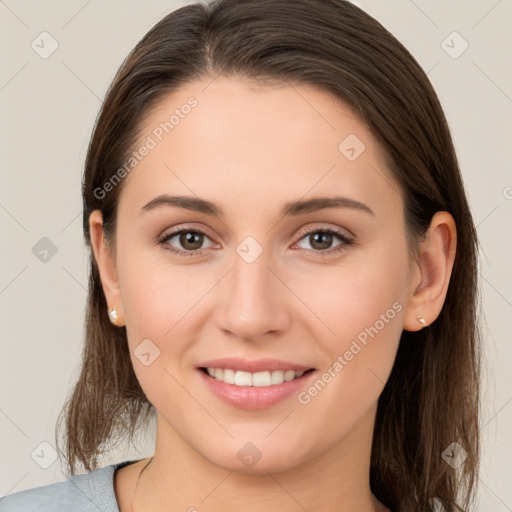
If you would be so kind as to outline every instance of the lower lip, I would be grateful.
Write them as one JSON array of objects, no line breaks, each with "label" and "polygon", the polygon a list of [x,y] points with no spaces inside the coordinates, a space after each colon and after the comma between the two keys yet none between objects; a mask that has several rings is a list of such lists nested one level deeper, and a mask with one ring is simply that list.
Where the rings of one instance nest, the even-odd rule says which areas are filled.
[{"label": "lower lip", "polygon": [[287,398],[298,391],[305,386],[306,383],[316,371],[309,371],[298,378],[278,384],[264,387],[250,386],[239,386],[223,382],[211,377],[203,371],[198,368],[201,377],[211,391],[215,395],[225,402],[233,406],[244,409],[259,410],[267,408]]}]

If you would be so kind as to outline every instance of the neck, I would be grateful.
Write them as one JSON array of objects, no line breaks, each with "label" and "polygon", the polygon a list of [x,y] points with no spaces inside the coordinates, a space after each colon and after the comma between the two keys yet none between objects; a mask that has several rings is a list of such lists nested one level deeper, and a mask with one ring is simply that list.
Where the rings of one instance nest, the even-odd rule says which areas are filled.
[{"label": "neck", "polygon": [[301,509],[319,512],[370,512],[386,510],[371,493],[369,482],[369,462],[375,410],[372,408],[352,432],[328,450],[304,461],[291,464],[287,469],[275,471],[270,467],[256,464],[247,472],[221,467],[212,463],[195,450],[158,414],[155,454],[151,463],[141,477],[133,504],[134,511],[139,512],[150,510],[157,512],[171,509],[193,511],[205,509],[214,512],[228,512],[242,509],[248,512],[260,511],[263,504],[266,511],[292,512]]}]

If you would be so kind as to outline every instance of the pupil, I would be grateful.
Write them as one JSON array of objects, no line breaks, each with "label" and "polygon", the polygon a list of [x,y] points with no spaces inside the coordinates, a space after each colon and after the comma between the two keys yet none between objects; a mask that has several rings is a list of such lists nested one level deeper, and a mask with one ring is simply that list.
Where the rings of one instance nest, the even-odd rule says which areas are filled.
[{"label": "pupil", "polygon": [[[316,233],[312,236],[314,240],[314,243],[319,243],[321,247],[317,247],[317,248],[328,249],[331,243],[332,239],[332,235],[328,233]],[[324,242],[322,244],[322,240],[323,238]],[[315,247],[313,243],[312,245],[314,247]]]},{"label": "pupil", "polygon": [[[181,239],[180,242],[182,246],[191,250],[195,250],[200,248],[202,240],[201,241],[201,236],[199,233],[191,232],[186,232],[181,235]],[[198,236],[198,242],[197,239],[194,245],[194,238]],[[192,247],[191,247],[186,244],[192,244]]]}]

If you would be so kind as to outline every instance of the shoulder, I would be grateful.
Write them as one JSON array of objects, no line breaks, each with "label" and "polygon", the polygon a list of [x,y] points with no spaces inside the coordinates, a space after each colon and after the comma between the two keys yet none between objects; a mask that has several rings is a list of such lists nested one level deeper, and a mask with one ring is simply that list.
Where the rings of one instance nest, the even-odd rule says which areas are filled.
[{"label": "shoulder", "polygon": [[58,512],[72,510],[78,512],[98,511],[107,512],[119,512],[114,489],[113,478],[115,470],[132,462],[127,461],[123,463],[109,465],[86,474],[70,476],[67,480],[10,494],[0,499],[0,512]]}]

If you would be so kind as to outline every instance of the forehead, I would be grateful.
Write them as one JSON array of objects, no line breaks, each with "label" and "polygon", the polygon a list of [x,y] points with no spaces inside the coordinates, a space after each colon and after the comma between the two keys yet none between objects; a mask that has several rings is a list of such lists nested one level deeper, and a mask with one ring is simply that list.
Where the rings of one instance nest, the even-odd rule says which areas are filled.
[{"label": "forehead", "polygon": [[399,189],[385,163],[385,155],[370,130],[348,106],[328,93],[309,85],[287,84],[260,85],[243,79],[220,77],[213,80],[200,80],[189,83],[162,99],[143,121],[135,151],[147,145],[147,149],[127,176],[120,202],[140,208],[157,195],[164,193],[196,195],[225,205],[225,211],[234,213],[261,211],[275,203],[276,210],[284,203],[301,197],[337,193],[365,202],[371,201],[377,211],[394,202],[396,207],[401,208]]}]

